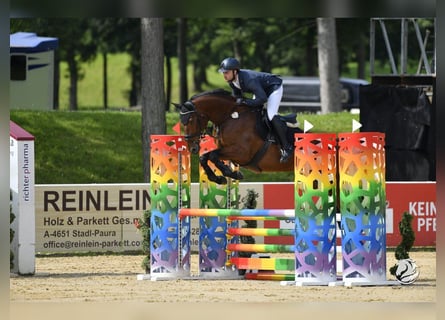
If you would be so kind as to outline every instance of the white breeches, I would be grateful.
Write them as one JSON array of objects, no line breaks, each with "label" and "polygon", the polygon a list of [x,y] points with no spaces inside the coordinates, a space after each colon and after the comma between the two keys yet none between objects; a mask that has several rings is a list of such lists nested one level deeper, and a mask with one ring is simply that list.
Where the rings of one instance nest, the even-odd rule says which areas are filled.
[{"label": "white breeches", "polygon": [[283,86],[281,85],[278,89],[273,92],[272,93],[268,98],[267,105],[267,110],[268,120],[272,120],[274,116],[278,113],[279,108],[283,93]]}]

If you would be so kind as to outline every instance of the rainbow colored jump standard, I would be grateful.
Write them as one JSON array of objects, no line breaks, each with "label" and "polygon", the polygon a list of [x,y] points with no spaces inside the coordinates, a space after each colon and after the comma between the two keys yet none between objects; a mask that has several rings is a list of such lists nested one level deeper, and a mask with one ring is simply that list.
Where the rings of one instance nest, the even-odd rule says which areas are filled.
[{"label": "rainbow colored jump standard", "polygon": [[185,146],[185,142],[182,136],[151,135],[151,156],[150,160],[151,174],[151,187],[149,191],[151,199],[150,240],[151,263],[150,274],[151,278],[172,278],[190,275],[190,218],[178,220],[178,207],[190,207],[190,155]]},{"label": "rainbow colored jump standard", "polygon": [[343,230],[342,235],[343,281],[348,282],[356,282],[377,283],[386,281],[386,226],[385,217],[386,203],[385,180],[385,165],[384,134],[373,132],[362,132],[358,133],[339,134],[339,177],[341,222]]},{"label": "rainbow colored jump standard", "polygon": [[295,279],[297,285],[302,283],[325,284],[336,281],[336,214],[335,210],[336,194],[336,134],[315,134],[305,133],[303,134],[295,134],[295,150],[294,154],[295,166]]}]

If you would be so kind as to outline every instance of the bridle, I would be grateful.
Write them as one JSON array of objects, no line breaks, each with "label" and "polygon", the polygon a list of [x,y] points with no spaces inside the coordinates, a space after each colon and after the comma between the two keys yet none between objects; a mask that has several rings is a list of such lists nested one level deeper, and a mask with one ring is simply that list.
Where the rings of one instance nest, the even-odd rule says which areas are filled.
[{"label": "bridle", "polygon": [[[181,108],[180,113],[180,118],[183,125],[188,125],[186,124],[190,121],[192,113],[197,113],[196,108],[192,101],[187,101],[182,105],[188,110],[183,112]],[[199,139],[202,139],[205,135],[206,131],[205,128],[201,128],[201,116],[198,114],[197,118],[198,124],[200,131],[190,135],[185,135],[184,137],[186,141],[192,140],[194,138],[199,137]]]}]

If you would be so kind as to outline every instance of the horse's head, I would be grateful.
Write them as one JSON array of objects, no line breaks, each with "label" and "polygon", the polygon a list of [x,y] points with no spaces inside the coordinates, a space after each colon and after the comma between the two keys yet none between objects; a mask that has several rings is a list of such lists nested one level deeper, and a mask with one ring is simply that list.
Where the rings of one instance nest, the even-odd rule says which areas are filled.
[{"label": "horse's head", "polygon": [[208,120],[203,114],[198,113],[195,106],[192,101],[189,100],[182,104],[173,104],[178,108],[180,112],[180,120],[184,128],[184,134],[186,142],[191,153],[196,154],[200,151],[200,140],[204,133]]},{"label": "horse's head", "polygon": [[191,97],[191,99],[182,104],[173,104],[180,110],[180,120],[184,128],[185,136],[190,152],[197,154],[200,149],[200,140],[204,135],[209,121],[218,126],[224,121],[229,118],[235,106],[235,99],[231,96],[230,92],[220,89],[209,91],[197,94]]}]

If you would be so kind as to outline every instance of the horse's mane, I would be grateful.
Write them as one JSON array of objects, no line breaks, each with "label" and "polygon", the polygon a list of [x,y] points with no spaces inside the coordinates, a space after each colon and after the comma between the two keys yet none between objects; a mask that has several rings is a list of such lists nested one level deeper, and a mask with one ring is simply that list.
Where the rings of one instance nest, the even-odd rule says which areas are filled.
[{"label": "horse's mane", "polygon": [[199,93],[192,96],[191,98],[192,100],[202,96],[211,95],[227,96],[231,96],[231,94],[229,91],[219,88],[220,89],[216,89]]}]

